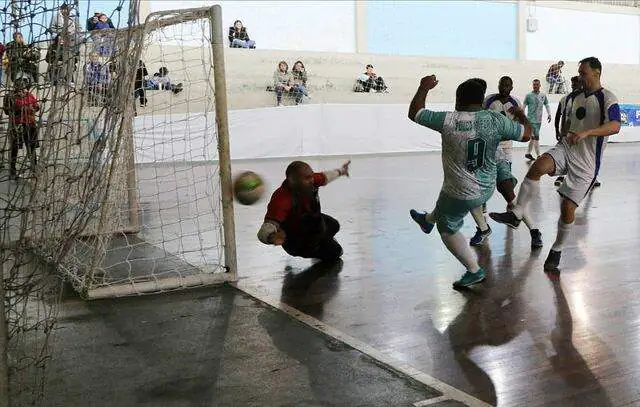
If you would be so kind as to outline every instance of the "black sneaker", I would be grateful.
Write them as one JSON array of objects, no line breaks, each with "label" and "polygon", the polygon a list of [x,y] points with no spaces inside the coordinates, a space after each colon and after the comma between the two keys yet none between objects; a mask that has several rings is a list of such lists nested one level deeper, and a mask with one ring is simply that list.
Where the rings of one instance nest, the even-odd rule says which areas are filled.
[{"label": "black sneaker", "polygon": [[473,246],[478,246],[480,245],[491,235],[492,231],[490,227],[489,226],[487,230],[483,231],[478,227],[476,227],[476,232],[474,236],[470,239],[470,245]]},{"label": "black sneaker", "polygon": [[559,251],[555,251],[551,249],[545,261],[544,266],[544,270],[547,271],[557,271],[558,269],[561,256],[561,252]]},{"label": "black sneaker", "polygon": [[593,186],[596,187],[600,187],[601,185],[600,181],[598,180],[596,180]]},{"label": "black sneaker", "polygon": [[513,229],[517,229],[522,220],[518,219],[514,213],[509,211],[504,213],[489,213],[489,216],[496,222],[504,224]]},{"label": "black sneaker", "polygon": [[527,158],[529,160],[534,161],[535,159],[531,154],[527,153],[526,155],[525,153],[525,158]]},{"label": "black sneaker", "polygon": [[542,237],[541,232],[537,229],[532,229],[531,231],[530,229],[531,241],[531,246],[534,250],[535,249],[543,247]]},{"label": "black sneaker", "polygon": [[556,186],[560,186],[564,179],[564,177],[563,176],[559,176],[559,178],[558,176],[554,182],[555,187]]}]

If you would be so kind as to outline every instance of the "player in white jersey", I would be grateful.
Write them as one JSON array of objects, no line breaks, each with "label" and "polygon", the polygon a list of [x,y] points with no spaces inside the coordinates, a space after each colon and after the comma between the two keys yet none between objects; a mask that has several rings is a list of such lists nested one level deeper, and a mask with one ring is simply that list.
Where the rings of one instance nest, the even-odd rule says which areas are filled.
[{"label": "player in white jersey", "polygon": [[597,178],[608,137],[619,132],[621,125],[620,109],[615,95],[601,86],[602,65],[596,57],[589,57],[580,61],[578,72],[584,90],[570,94],[566,103],[566,134],[556,146],[541,156],[530,168],[520,188],[515,206],[512,211],[504,213],[490,213],[491,218],[498,222],[503,223],[513,228],[517,228],[523,215],[528,212],[528,204],[539,185],[540,178],[544,175],[565,175],[564,183],[558,188],[558,193],[562,196],[561,211],[556,239],[543,266],[548,271],[557,271],[561,256],[561,251],[570,232],[575,218],[575,210],[593,186]]},{"label": "player in white jersey", "polygon": [[[516,196],[514,191],[517,184],[517,180],[513,175],[511,171],[512,163],[512,141],[509,140],[500,142],[496,155],[497,177],[497,189],[504,198],[507,203],[507,209],[511,209]],[[510,94],[513,88],[513,80],[508,76],[504,76],[500,78],[498,86],[498,93],[492,94],[486,97],[484,103],[484,108],[495,111],[514,121],[515,119],[510,111],[514,108],[521,108],[520,102]],[[476,232],[474,236],[470,239],[470,245],[477,246],[483,243],[492,231],[487,223],[482,208],[474,208],[471,213],[477,225]],[[532,247],[537,248],[542,247],[542,240],[540,230],[530,228],[531,223],[526,216],[523,220],[530,229],[531,241]]]},{"label": "player in white jersey", "polygon": [[[555,117],[554,124],[556,135],[556,139],[558,142],[561,141],[565,126],[566,122],[566,111],[567,99],[571,95],[567,94],[560,99],[557,109]],[[580,80],[578,76],[571,77],[571,93],[578,91],[581,87]],[[561,184],[564,178],[563,176],[558,176],[554,183],[557,187]]]},{"label": "player in white jersey", "polygon": [[491,197],[495,189],[496,175],[496,151],[499,143],[504,140],[528,141],[532,128],[521,110],[516,111],[515,116],[522,124],[517,123],[496,112],[483,109],[483,102],[486,89],[486,81],[478,79],[469,79],[458,86],[456,93],[456,106],[454,112],[435,112],[425,108],[425,100],[429,90],[433,89],[438,82],[434,74],[423,78],[409,108],[408,117],[419,124],[442,133],[442,159],[444,178],[442,189],[433,213],[420,213],[414,210],[410,211],[411,216],[425,233],[430,233],[436,223],[445,247],[467,268],[462,278],[454,283],[454,288],[466,287],[483,281],[485,277],[484,271],[479,265],[465,238],[459,231],[463,224],[463,219],[471,209],[479,207]]},{"label": "player in white jersey", "polygon": [[523,107],[527,112],[527,116],[533,127],[533,132],[532,139],[528,147],[528,152],[524,157],[530,160],[536,159],[532,156],[532,153],[535,148],[536,158],[540,155],[539,139],[542,120],[543,106],[546,110],[548,115],[547,120],[550,124],[551,120],[551,114],[547,96],[539,90],[541,86],[539,79],[534,79],[532,83],[533,90],[524,97]]}]

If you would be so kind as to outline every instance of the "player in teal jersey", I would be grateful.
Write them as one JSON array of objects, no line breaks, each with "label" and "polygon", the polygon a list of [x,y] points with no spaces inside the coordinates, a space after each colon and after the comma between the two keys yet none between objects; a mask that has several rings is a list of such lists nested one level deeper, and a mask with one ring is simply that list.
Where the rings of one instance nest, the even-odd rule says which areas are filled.
[{"label": "player in teal jersey", "polygon": [[484,109],[483,103],[486,90],[486,82],[479,79],[469,79],[458,86],[456,93],[456,106],[454,112],[435,112],[425,108],[425,101],[429,90],[433,89],[438,82],[434,74],[421,79],[420,85],[410,105],[408,114],[409,118],[419,124],[441,133],[442,141],[442,159],[444,174],[444,182],[434,211],[430,213],[421,213],[412,209],[409,214],[425,233],[430,233],[435,223],[447,249],[467,268],[461,279],[454,283],[454,288],[466,287],[483,281],[485,277],[484,271],[479,265],[465,238],[459,231],[463,224],[463,219],[471,209],[479,207],[491,197],[496,187],[496,151],[500,142],[505,140],[528,141],[533,129],[521,109],[513,108],[511,112],[517,118],[518,123],[497,112]]},{"label": "player in teal jersey", "polygon": [[546,110],[548,115],[547,120],[550,124],[551,120],[551,114],[548,99],[546,95],[540,91],[540,82],[537,78],[532,82],[533,91],[526,95],[523,105],[527,112],[527,117],[531,123],[533,128],[533,133],[528,148],[528,153],[524,156],[530,160],[536,159],[531,155],[535,148],[536,156],[540,156],[540,149],[539,145],[540,131],[542,120],[543,106]]}]

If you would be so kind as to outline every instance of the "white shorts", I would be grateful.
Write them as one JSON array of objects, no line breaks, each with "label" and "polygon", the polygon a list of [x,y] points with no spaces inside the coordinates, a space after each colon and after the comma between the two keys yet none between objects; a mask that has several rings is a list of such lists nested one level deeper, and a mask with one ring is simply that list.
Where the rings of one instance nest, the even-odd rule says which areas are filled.
[{"label": "white shorts", "polygon": [[565,176],[563,182],[557,191],[560,195],[570,200],[578,206],[593,187],[596,180],[595,171],[588,171],[580,170],[576,165],[572,165],[568,156],[567,147],[561,142],[545,153],[551,156],[555,163],[555,170],[552,176]]}]

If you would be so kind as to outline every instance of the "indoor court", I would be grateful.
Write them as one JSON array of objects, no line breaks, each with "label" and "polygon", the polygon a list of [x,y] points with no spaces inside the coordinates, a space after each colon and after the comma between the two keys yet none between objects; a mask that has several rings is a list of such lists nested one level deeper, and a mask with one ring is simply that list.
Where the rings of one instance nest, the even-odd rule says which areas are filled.
[{"label": "indoor court", "polygon": [[[161,0],[5,0],[2,113],[0,114],[0,407],[640,407],[640,4],[618,1],[326,1],[285,2],[184,0],[179,5]],[[447,173],[447,185],[470,202],[487,193],[493,168],[483,168],[500,137],[516,139],[518,129],[507,118],[525,122],[512,107],[517,100],[535,100],[526,113],[539,115],[538,144],[543,153],[557,144],[554,114],[568,132],[587,134],[582,126],[620,124],[600,158],[602,137],[580,152],[589,157],[566,164],[594,168],[601,185],[588,193],[577,209],[575,223],[558,225],[562,200],[552,177],[521,184],[532,162],[526,159],[527,143],[513,142],[512,173],[519,181],[514,193],[534,192],[529,209],[544,241],[541,249],[532,249],[530,231],[523,225],[514,230],[487,218],[492,235],[463,255],[477,228],[472,216],[465,216],[462,243],[454,234],[422,231],[408,211],[433,211],[443,186],[443,160],[457,169]],[[309,203],[305,217],[289,211],[305,195],[286,196],[271,207],[291,217],[264,226],[261,241],[296,245],[324,261],[289,256],[281,247],[260,242],[259,234],[271,195],[285,181],[285,169],[294,160],[306,161],[317,172],[342,168],[326,177],[339,177],[319,190],[322,213],[332,216],[341,224],[336,236],[344,251],[336,261],[336,245],[316,251],[330,239],[330,226],[319,241],[312,225],[320,218]],[[411,121],[423,101],[411,98],[429,89],[424,106],[433,112],[460,110],[475,115],[473,121],[420,113],[417,119],[432,120],[430,130]],[[239,186],[238,175],[250,170],[262,177],[265,192],[254,205],[241,205],[239,194],[251,195],[258,184]],[[465,289],[453,289],[467,267],[471,276],[478,267],[468,260],[472,254],[486,273],[486,280]],[[551,246],[563,251],[559,271],[542,271]],[[497,190],[487,203],[488,212],[504,212],[507,203]],[[299,165],[288,187],[300,193],[306,168]],[[575,40],[575,27],[595,26],[620,40],[588,30]],[[458,85],[474,87],[465,106]],[[465,40],[482,31],[486,45]],[[569,83],[584,86],[569,98]],[[284,12],[313,18],[280,18]]]},{"label": "indoor court", "polygon": [[[634,348],[634,260],[638,221],[634,156],[640,152],[637,144],[609,144],[600,188],[594,190],[577,213],[576,244],[564,250],[560,275],[547,275],[541,270],[558,212],[558,196],[550,178],[542,182],[540,195],[533,204],[546,244],[541,251],[531,252],[526,228],[513,231],[493,222],[489,243],[475,250],[488,273],[487,282],[462,293],[451,289],[462,270],[435,235],[424,235],[408,217],[408,208],[429,208],[435,201],[441,183],[440,157],[438,153],[353,157],[351,178],[340,179],[320,191],[324,211],[342,222],[337,238],[346,250],[341,263],[325,265],[286,256],[279,249],[262,245],[255,236],[266,207],[264,200],[252,206],[235,206],[240,277],[236,287],[261,301],[283,309],[279,311],[226,288],[120,300],[102,300],[86,303],[71,299],[64,304],[55,344],[65,349],[55,355],[49,383],[51,395],[67,394],[67,386],[77,389],[77,405],[85,405],[81,393],[120,388],[121,405],[201,405],[203,399],[235,393],[239,399],[216,399],[222,405],[277,405],[411,405],[420,398],[428,400],[443,381],[449,394],[432,399],[437,403],[472,396],[490,405],[636,405]],[[376,403],[346,398],[326,399],[328,393],[342,397],[356,390],[343,388],[326,390],[340,381],[332,377],[332,369],[343,371],[345,363],[355,369],[356,381],[382,380],[384,384],[356,394],[375,394]],[[361,351],[399,371],[396,376],[383,366],[364,371],[347,356],[333,360],[325,356],[321,341]],[[234,161],[235,170],[250,169],[263,175],[271,192],[280,182],[288,160]],[[263,350],[269,343],[262,328],[247,327],[255,317],[262,321],[272,318],[303,332],[270,339],[287,357]],[[296,359],[293,378],[264,370],[263,357],[278,366],[291,364],[282,357]],[[307,160],[317,170],[336,167],[341,158]],[[77,380],[63,373],[70,362],[84,367]],[[98,374],[110,377],[97,388],[81,376]],[[233,367],[242,380],[239,391],[224,373]],[[219,356],[226,349],[235,349],[247,364],[231,364],[235,356]],[[514,160],[514,174],[523,174],[527,167],[525,160]],[[91,368],[99,348],[102,367],[113,374]],[[494,196],[488,210],[502,209],[502,198]],[[310,391],[317,396],[303,401],[288,398]],[[476,226],[465,220],[464,234],[471,237]],[[419,381],[410,386],[402,372],[415,375]],[[399,396],[398,402],[383,402],[390,392]],[[325,333],[290,322],[292,317]],[[260,387],[242,375],[258,375]],[[91,337],[78,349],[76,344],[86,335]],[[165,391],[153,387],[168,383]]]}]

